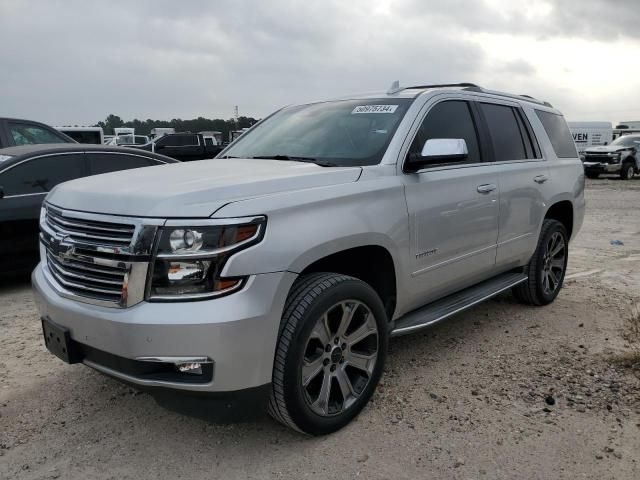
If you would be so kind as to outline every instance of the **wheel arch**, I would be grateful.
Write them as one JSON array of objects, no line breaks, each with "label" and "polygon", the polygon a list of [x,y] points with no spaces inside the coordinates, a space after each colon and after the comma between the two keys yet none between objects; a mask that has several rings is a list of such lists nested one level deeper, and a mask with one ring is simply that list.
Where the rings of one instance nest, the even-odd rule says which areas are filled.
[{"label": "wheel arch", "polygon": [[544,219],[553,219],[558,221],[563,224],[567,232],[568,237],[571,238],[574,230],[574,207],[572,202],[566,198],[552,203],[545,213]]},{"label": "wheel arch", "polygon": [[351,241],[344,242],[338,241],[318,246],[304,254],[303,258],[297,259],[291,269],[302,275],[321,272],[328,272],[349,275],[359,279],[370,285],[380,297],[385,307],[389,320],[392,320],[398,301],[398,287],[397,283],[399,275],[391,248],[381,242],[372,243],[370,237],[368,242],[363,242],[355,244]]}]

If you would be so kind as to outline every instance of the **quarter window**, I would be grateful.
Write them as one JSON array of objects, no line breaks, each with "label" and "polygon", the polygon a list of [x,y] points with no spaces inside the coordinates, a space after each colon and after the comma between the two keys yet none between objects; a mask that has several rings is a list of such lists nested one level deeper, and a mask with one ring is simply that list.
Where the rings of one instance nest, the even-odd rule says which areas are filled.
[{"label": "quarter window", "polygon": [[578,156],[574,141],[569,129],[563,116],[550,112],[536,110],[536,113],[542,124],[552,145],[555,153],[558,158],[575,158]]},{"label": "quarter window", "polygon": [[28,160],[11,168],[0,174],[0,184],[3,188],[6,196],[28,194],[46,193],[60,183],[84,176],[84,154],[72,154],[70,155],[58,155]]},{"label": "quarter window", "polygon": [[515,109],[512,107],[504,105],[481,103],[480,107],[485,118],[492,142],[494,157],[493,161],[503,161],[522,160],[528,158],[527,151],[524,140]]},{"label": "quarter window", "polygon": [[430,110],[419,129],[410,149],[410,154],[420,154],[427,140],[432,139],[464,139],[467,145],[468,155],[467,163],[476,163],[481,162],[481,158],[477,132],[468,102],[467,101],[445,101],[437,104]]}]

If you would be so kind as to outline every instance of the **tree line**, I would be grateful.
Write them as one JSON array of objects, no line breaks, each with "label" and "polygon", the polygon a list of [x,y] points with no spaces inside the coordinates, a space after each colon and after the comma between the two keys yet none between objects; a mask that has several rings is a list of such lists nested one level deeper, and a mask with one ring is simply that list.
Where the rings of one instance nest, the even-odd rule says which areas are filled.
[{"label": "tree line", "polygon": [[259,120],[252,117],[239,116],[237,123],[235,119],[209,119],[202,117],[189,120],[178,119],[166,120],[153,120],[153,119],[141,120],[137,119],[126,121],[117,115],[111,114],[103,121],[98,122],[96,126],[102,127],[105,134],[113,134],[113,129],[121,127],[130,127],[135,128],[135,134],[148,135],[152,128],[173,128],[178,132],[183,132],[218,131],[222,132],[224,139],[229,139],[229,131],[238,130],[250,127]]}]

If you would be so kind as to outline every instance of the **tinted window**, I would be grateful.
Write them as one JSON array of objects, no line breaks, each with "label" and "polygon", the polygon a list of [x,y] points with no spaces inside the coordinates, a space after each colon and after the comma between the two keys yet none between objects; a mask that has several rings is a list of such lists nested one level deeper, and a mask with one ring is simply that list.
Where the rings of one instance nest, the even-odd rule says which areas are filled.
[{"label": "tinted window", "polygon": [[131,155],[110,153],[97,153],[93,152],[89,154],[89,168],[92,175],[143,167],[161,164],[157,162],[150,159]]},{"label": "tinted window", "polygon": [[177,136],[178,140],[178,146],[192,146],[200,144],[196,135],[179,135],[181,136]]},{"label": "tinted window", "polygon": [[100,132],[94,131],[63,131],[65,134],[80,143],[87,144],[101,144],[102,142]]},{"label": "tinted window", "polygon": [[35,125],[30,124],[14,123],[12,122],[8,124],[9,130],[15,144],[16,145],[44,144],[55,143],[66,143],[65,139],[51,131],[45,128]]},{"label": "tinted window", "polygon": [[527,158],[527,154],[515,110],[510,106],[482,103],[480,105],[487,124],[492,141],[494,156],[494,161],[522,160]]},{"label": "tinted window", "polygon": [[13,195],[39,193],[46,193],[58,184],[70,180],[84,176],[84,154],[69,154],[38,158],[24,162],[0,174],[0,186],[4,187],[5,196]]},{"label": "tinted window", "polygon": [[535,111],[542,124],[548,136],[557,157],[562,158],[574,158],[578,156],[573,138],[563,116],[548,112],[537,110]]},{"label": "tinted window", "polygon": [[175,135],[165,135],[157,141],[156,145],[161,146],[178,146],[179,144],[179,136]]},{"label": "tinted window", "polygon": [[467,145],[468,153],[467,163],[476,163],[481,161],[478,138],[472,115],[468,103],[463,101],[446,101],[435,105],[429,112],[424,120],[410,149],[410,153],[414,153],[419,154],[428,139],[464,139]]},{"label": "tinted window", "polygon": [[204,137],[204,141],[206,146],[212,146],[214,145],[213,140],[213,138],[209,137]]}]

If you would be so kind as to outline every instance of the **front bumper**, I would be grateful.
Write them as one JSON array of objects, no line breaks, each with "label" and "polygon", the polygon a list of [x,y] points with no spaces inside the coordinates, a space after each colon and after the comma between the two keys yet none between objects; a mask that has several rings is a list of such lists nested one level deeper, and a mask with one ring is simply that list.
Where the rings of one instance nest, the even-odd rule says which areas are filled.
[{"label": "front bumper", "polygon": [[40,315],[70,330],[71,340],[108,354],[130,360],[146,357],[207,357],[213,361],[212,381],[205,383],[194,383],[157,380],[119,370],[113,363],[102,364],[94,359],[84,359],[83,363],[104,373],[126,382],[144,387],[164,387],[172,389],[207,392],[229,392],[262,386],[270,382],[280,320],[287,294],[296,277],[296,273],[280,272],[252,276],[242,290],[229,296],[205,301],[189,302],[155,303],[143,302],[132,307],[119,309],[86,304],[62,297],[50,285],[43,270],[47,268],[41,262],[31,275],[36,302]]},{"label": "front bumper", "polygon": [[583,161],[584,169],[589,172],[606,173],[616,173],[620,172],[621,168],[621,163],[611,164],[600,162]]}]

